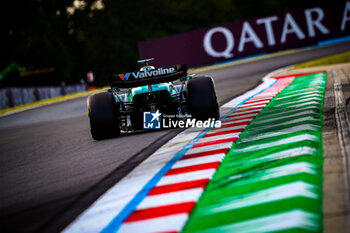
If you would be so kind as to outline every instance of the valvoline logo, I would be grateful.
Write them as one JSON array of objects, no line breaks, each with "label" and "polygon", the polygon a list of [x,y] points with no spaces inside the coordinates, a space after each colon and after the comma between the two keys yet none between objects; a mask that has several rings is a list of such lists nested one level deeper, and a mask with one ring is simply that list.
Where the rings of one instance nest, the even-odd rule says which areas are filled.
[{"label": "valvoline logo", "polygon": [[169,67],[171,68],[159,68],[154,70],[146,71],[141,71],[129,73],[123,74],[119,74],[119,77],[123,80],[128,80],[131,73],[135,79],[151,77],[163,75],[170,74],[174,73],[176,71],[174,67]]},{"label": "valvoline logo", "polygon": [[130,73],[126,73],[124,76],[124,74],[120,74],[119,77],[123,80],[128,80],[128,79],[130,75]]}]

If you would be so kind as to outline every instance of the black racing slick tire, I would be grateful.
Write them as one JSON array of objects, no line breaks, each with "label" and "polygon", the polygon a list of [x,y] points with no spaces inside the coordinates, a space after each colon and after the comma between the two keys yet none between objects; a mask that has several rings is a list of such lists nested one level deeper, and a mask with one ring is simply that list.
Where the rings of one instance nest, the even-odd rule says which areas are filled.
[{"label": "black racing slick tire", "polygon": [[214,82],[212,78],[208,76],[203,76],[201,77],[197,77],[188,81],[186,86],[187,102],[189,113],[193,116],[191,117],[200,120],[205,120],[215,118],[213,119],[218,120],[220,116],[218,103],[215,88]]},{"label": "black racing slick tire", "polygon": [[120,136],[119,113],[119,109],[117,104],[115,103],[113,93],[104,92],[102,93],[98,93],[88,97],[87,102],[88,112],[90,124],[91,133],[93,140],[101,140]]}]

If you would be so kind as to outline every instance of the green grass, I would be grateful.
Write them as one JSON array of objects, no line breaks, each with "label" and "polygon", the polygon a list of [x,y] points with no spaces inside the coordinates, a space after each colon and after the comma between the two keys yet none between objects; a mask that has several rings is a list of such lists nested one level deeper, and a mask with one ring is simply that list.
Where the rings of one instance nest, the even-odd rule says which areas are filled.
[{"label": "green grass", "polygon": [[334,55],[325,57],[320,59],[314,60],[307,62],[299,64],[293,67],[295,69],[311,67],[326,65],[338,64],[342,63],[346,63],[350,62],[350,51],[346,51],[348,52],[341,53]]}]

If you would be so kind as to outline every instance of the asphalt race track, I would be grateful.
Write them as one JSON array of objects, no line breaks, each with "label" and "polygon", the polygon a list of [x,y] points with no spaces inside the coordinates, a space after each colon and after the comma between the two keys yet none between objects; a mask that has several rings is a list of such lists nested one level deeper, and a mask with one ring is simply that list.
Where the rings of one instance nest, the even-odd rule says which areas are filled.
[{"label": "asphalt race track", "polygon": [[[86,98],[80,98],[73,100],[54,104],[0,118],[0,225],[3,232],[35,232],[41,230],[59,231],[112,184],[120,179],[153,151],[179,132],[179,129],[129,135],[114,139],[96,142],[92,140],[89,130],[86,106]],[[292,53],[258,60],[218,69],[201,72],[211,76],[215,79],[218,98],[221,104],[246,91],[257,85],[264,75],[279,68],[324,56],[350,50],[350,41],[325,47],[312,48]]]}]

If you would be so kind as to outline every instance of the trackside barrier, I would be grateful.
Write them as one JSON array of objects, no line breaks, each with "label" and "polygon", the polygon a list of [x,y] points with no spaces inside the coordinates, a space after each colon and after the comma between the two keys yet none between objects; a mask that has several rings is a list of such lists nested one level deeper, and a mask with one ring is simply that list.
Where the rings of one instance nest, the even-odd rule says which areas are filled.
[{"label": "trackside barrier", "polygon": [[[139,42],[139,53],[142,58],[147,58],[152,57],[156,58],[154,66],[163,66],[175,64],[186,64],[190,67],[195,67],[210,64],[230,61],[240,58],[269,53],[289,49],[297,48],[314,45],[324,45],[349,40],[350,18],[350,1],[333,1],[325,5],[296,10],[279,14],[219,25],[209,28],[205,28],[161,38]],[[257,7],[260,5],[256,2]]]},{"label": "trackside barrier", "polygon": [[17,106],[26,104],[41,100],[43,100],[75,93],[85,91],[89,89],[88,85],[84,84],[77,84],[75,85],[71,85],[59,87],[44,87],[24,88],[20,88],[16,87],[0,89],[0,109],[4,109]]}]

